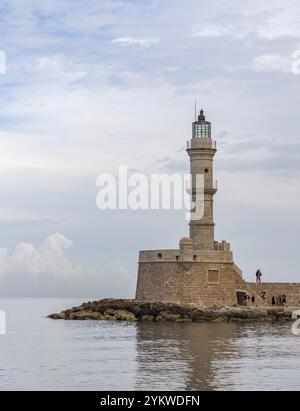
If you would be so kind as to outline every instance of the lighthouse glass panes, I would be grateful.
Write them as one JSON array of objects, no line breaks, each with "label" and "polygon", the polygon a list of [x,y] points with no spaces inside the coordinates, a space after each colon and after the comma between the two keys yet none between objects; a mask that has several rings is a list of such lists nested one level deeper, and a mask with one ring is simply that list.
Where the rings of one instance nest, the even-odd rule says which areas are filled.
[{"label": "lighthouse glass panes", "polygon": [[210,123],[205,121],[201,122],[198,121],[193,123],[193,138],[211,138],[211,125]]}]

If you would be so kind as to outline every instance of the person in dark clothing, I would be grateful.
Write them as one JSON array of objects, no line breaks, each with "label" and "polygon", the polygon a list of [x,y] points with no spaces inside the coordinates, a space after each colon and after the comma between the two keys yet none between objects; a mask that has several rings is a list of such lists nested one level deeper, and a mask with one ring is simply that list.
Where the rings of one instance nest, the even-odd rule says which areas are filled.
[{"label": "person in dark clothing", "polygon": [[261,283],[261,280],[262,274],[260,269],[258,269],[256,273],[256,281],[257,283]]},{"label": "person in dark clothing", "polygon": [[276,304],[275,298],[273,295],[272,300],[272,306],[275,306]]},{"label": "person in dark clothing", "polygon": [[282,306],[285,307],[286,307],[287,303],[287,299],[286,295],[282,295]]}]

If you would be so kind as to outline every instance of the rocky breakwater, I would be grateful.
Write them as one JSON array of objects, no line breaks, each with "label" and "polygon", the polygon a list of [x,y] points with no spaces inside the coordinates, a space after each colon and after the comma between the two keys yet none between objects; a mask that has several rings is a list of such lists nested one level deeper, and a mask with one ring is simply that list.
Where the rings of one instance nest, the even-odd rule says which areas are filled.
[{"label": "rocky breakwater", "polygon": [[203,308],[192,305],[183,306],[170,303],[158,303],[140,302],[135,300],[115,299],[103,299],[103,300],[88,302],[76,307],[62,311],[48,316],[48,318],[54,319],[71,320],[97,320],[120,321],[145,321],[158,322],[162,321],[185,322],[232,322],[255,321],[292,321],[292,310],[285,308],[267,308],[263,309],[257,308],[237,307]]}]

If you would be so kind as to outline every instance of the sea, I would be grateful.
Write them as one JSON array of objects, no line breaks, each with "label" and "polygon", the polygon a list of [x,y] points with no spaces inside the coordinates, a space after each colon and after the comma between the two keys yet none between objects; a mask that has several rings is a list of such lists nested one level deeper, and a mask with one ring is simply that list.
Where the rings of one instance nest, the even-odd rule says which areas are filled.
[{"label": "sea", "polygon": [[6,334],[0,335],[0,390],[77,390],[97,391],[110,390],[202,390],[207,391],[234,390],[300,390],[300,336],[293,335],[290,323],[203,323],[141,323],[51,320],[47,318],[48,314],[78,305],[89,299],[33,299],[0,299],[0,310],[6,314]]}]

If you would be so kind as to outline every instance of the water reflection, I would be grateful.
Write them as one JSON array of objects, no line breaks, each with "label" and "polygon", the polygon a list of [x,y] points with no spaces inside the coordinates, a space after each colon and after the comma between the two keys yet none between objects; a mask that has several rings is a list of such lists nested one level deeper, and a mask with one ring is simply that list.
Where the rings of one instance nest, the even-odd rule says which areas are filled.
[{"label": "water reflection", "polygon": [[290,324],[223,324],[155,323],[136,323],[84,321],[54,321],[45,318],[48,313],[79,304],[79,301],[20,299],[1,300],[1,308],[7,313],[8,325],[8,334],[0,338],[0,390],[108,390],[242,390],[279,390],[300,389],[300,336],[293,336]]},{"label": "water reflection", "polygon": [[225,352],[214,359],[211,364],[215,371],[215,382],[217,389],[228,390],[271,390],[275,391],[284,390],[299,390],[300,386],[299,372],[300,368],[300,338],[292,334],[291,329],[291,324],[287,323],[285,324],[271,323],[269,324],[246,324],[238,326],[238,331],[235,338],[231,342],[231,353]]},{"label": "water reflection", "polygon": [[137,324],[136,345],[137,376],[136,389],[205,390],[298,390],[300,386],[299,378],[300,360],[300,338],[292,335],[290,324],[178,324],[174,323],[152,324]]},{"label": "water reflection", "polygon": [[154,389],[205,390],[211,390],[216,388],[216,374],[217,370],[211,365],[221,354],[225,352],[229,355],[233,349],[232,345],[232,341],[236,336],[238,332],[238,326],[234,324],[181,324],[172,323],[154,324],[142,323],[137,325],[137,352],[138,374],[137,389],[146,389],[150,387]]}]

